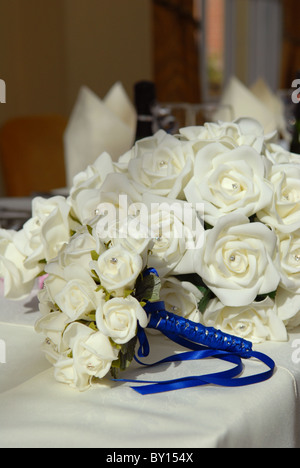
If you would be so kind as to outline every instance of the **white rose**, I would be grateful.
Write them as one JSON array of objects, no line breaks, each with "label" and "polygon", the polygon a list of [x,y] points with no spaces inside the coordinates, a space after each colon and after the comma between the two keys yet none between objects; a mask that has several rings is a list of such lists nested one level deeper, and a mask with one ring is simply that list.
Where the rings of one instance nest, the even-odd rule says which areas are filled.
[{"label": "white rose", "polygon": [[234,149],[230,149],[219,143],[212,143],[199,150],[195,157],[194,175],[185,189],[186,200],[194,204],[202,200],[204,204],[205,219],[209,224],[214,225],[219,217],[234,212],[238,212],[250,217],[270,203],[273,195],[272,189],[265,178],[265,167],[262,156],[250,146],[244,146]]},{"label": "white rose", "polygon": [[[132,233],[130,228],[133,222],[129,222],[131,218],[136,216],[141,204],[141,197],[125,176],[117,174],[113,177],[109,176],[105,185],[106,191],[101,193],[96,210],[97,215],[95,229],[95,236],[107,243],[117,237],[120,238],[132,237]],[[150,237],[142,225],[142,233],[136,232],[141,239],[141,233],[145,237]],[[146,226],[147,228],[147,219]]]},{"label": "white rose", "polygon": [[226,307],[221,302],[216,299],[212,300],[209,305],[204,314],[204,324],[209,327],[220,329],[224,332],[232,335],[240,337],[254,343],[259,343],[267,340],[278,341],[287,341],[287,334],[285,326],[283,322],[278,316],[277,308],[273,300],[267,298],[261,302],[257,302],[241,307]]},{"label": "white rose", "polygon": [[70,364],[74,373],[74,386],[81,391],[86,390],[90,386],[92,378],[103,378],[110,370],[112,362],[118,358],[118,350],[112,346],[108,338],[100,332],[95,332],[85,325],[78,323],[73,323],[69,325],[64,333],[63,338],[66,347],[72,351],[72,359],[68,364],[68,374],[70,377]]},{"label": "white rose", "polygon": [[257,214],[260,220],[264,223],[284,233],[290,233],[300,228],[300,165],[296,164],[280,164],[276,165],[273,165],[270,171],[269,178],[270,181],[273,186],[273,191],[274,193],[272,201],[261,210]]},{"label": "white rose", "polygon": [[95,217],[98,204],[99,204],[101,191],[100,189],[82,189],[75,193],[72,198],[73,199],[69,198],[69,202],[71,206],[72,210],[72,216],[82,224],[88,224],[90,220]]},{"label": "white rose", "polygon": [[152,248],[153,242],[151,238],[148,226],[148,218],[140,220],[138,215],[134,216],[128,216],[124,219],[104,226],[100,221],[97,228],[97,233],[102,242],[106,244],[108,243],[112,246],[119,246],[125,250],[141,255],[143,262],[143,266],[146,266],[148,257],[148,251]]},{"label": "white rose", "polygon": [[50,298],[53,303],[58,305],[61,311],[68,316],[70,320],[88,319],[88,315],[97,309],[98,304],[102,302],[103,291],[96,291],[97,286],[90,273],[80,266],[76,264],[71,264],[67,267],[61,269],[58,264],[53,262],[46,266],[46,270],[49,275],[45,282],[45,287],[48,292]]},{"label": "white rose", "polygon": [[[74,365],[74,359],[70,358],[63,355],[57,355],[55,360],[52,364],[54,367],[54,377],[57,382],[62,383],[68,385],[72,388],[77,388],[76,383],[77,385],[77,376],[75,372]],[[89,387],[89,377],[85,379],[85,381],[82,390],[87,390]],[[52,357],[55,359],[55,356]]]},{"label": "white rose", "polygon": [[120,195],[127,195],[129,203],[140,201],[141,197],[139,193],[130,181],[126,175],[117,173],[109,173],[106,177],[100,188],[85,188],[75,191],[69,199],[69,202],[75,215],[82,224],[89,224],[89,221],[97,216],[104,214],[109,218],[111,216],[111,212],[107,215],[106,215],[107,207],[110,209],[114,207],[118,211],[120,208],[119,203]]},{"label": "white rose", "polygon": [[175,274],[193,273],[193,258],[196,250],[202,246],[204,238],[204,230],[201,222],[193,206],[180,200],[173,200],[161,197],[152,196],[151,194],[145,194],[143,200],[148,208],[149,212],[149,226],[154,243],[148,258],[148,266],[155,268],[161,277],[165,276],[171,272]]},{"label": "white rose", "polygon": [[300,164],[299,157],[299,155],[291,153],[278,144],[273,143],[267,145],[265,153],[266,158],[274,165],[283,164],[293,163],[294,164]]},{"label": "white rose", "polygon": [[279,259],[278,266],[281,276],[280,286],[296,294],[300,294],[300,229],[291,233],[285,233],[277,232],[278,242],[278,253]]},{"label": "white rose", "polygon": [[26,265],[26,257],[25,252],[16,247],[23,243],[21,238],[24,237],[24,230],[18,232],[2,230],[1,228],[0,233],[0,275],[4,280],[4,296],[10,299],[21,299],[29,295],[35,283],[37,275],[43,270],[43,266],[38,264],[30,265]]},{"label": "white rose", "polygon": [[261,153],[264,149],[264,144],[273,141],[276,136],[276,131],[264,136],[264,130],[260,123],[253,119],[249,118],[240,118],[232,122],[205,123],[204,126],[190,127],[184,128],[180,130],[181,134],[191,141],[198,141],[204,144],[207,142],[219,141],[233,148],[239,146],[245,145],[252,146],[257,152]]},{"label": "white rose", "polygon": [[140,304],[134,297],[129,296],[125,298],[113,298],[99,306],[96,313],[96,321],[98,329],[105,335],[112,338],[117,344],[123,344],[128,342],[137,335],[137,325],[139,321],[141,327],[145,328],[147,325],[147,316]]},{"label": "white rose", "polygon": [[120,244],[109,249],[100,255],[98,261],[91,262],[91,267],[95,270],[100,280],[101,285],[110,293],[116,296],[123,296],[126,290],[133,290],[137,279],[143,269],[143,261],[141,256],[131,251],[124,250]]},{"label": "white rose", "polygon": [[56,302],[60,309],[73,321],[81,319],[87,316],[91,312],[95,311],[96,305],[95,295],[94,291],[96,285],[90,286],[85,282],[77,279],[75,279],[68,282],[67,283],[60,293],[56,295]]},{"label": "white rose", "polygon": [[199,289],[190,282],[180,281],[172,276],[168,278],[162,279],[161,295],[161,299],[165,304],[166,310],[170,312],[188,319],[192,321],[200,323],[202,318],[202,316],[198,308],[198,305],[203,296]]},{"label": "white rose", "polygon": [[53,348],[58,353],[63,353],[66,349],[63,344],[62,339],[64,330],[67,325],[70,321],[69,317],[63,313],[59,311],[54,311],[43,316],[36,322],[35,326],[35,330],[37,333],[41,333],[47,337],[45,346],[44,350],[48,353],[49,349]]},{"label": "white rose", "polygon": [[69,317],[57,309],[57,307],[53,304],[49,295],[46,289],[44,289],[38,292],[39,306],[42,317],[38,319],[35,325],[35,331],[44,335],[46,338],[42,346],[42,350],[44,353],[47,360],[54,366],[61,358],[67,350],[63,342],[63,333],[66,327],[70,322]]},{"label": "white rose", "polygon": [[93,165],[88,166],[85,171],[83,171],[76,175],[73,180],[73,185],[70,191],[70,195],[68,201],[76,218],[82,223],[94,216],[94,212],[99,201],[99,192],[106,178],[109,174],[114,173],[114,168],[111,156],[105,152],[99,156]]},{"label": "white rose", "polygon": [[95,236],[91,235],[87,227],[83,225],[78,232],[71,238],[69,243],[64,246],[61,250],[59,255],[57,259],[59,265],[64,268],[72,264],[80,265],[82,267],[86,270],[89,270],[89,266],[91,259],[91,252],[96,251],[97,253],[101,253],[105,250],[105,246],[100,243],[99,239]]},{"label": "white rose", "polygon": [[128,173],[134,182],[137,189],[140,193],[150,191],[156,195],[182,199],[184,198],[183,190],[192,173],[194,155],[191,142],[183,142],[161,130],[152,137],[137,142],[131,153],[131,159],[128,166]]},{"label": "white rose", "polygon": [[49,199],[44,199],[40,197],[35,198],[32,203],[32,218],[25,224],[23,229],[24,235],[21,239],[17,239],[27,258],[25,264],[31,268],[40,261],[45,259],[49,261],[56,257],[63,245],[69,241],[70,237],[70,231],[69,216],[70,208],[65,198],[57,196]]},{"label": "white rose", "polygon": [[274,264],[274,257],[276,253],[276,247],[277,239],[275,234],[262,223],[250,223],[247,217],[237,214],[232,214],[220,218],[213,229],[206,231],[206,241],[203,247],[195,254],[195,270],[207,285],[226,306],[244,306],[253,302],[259,294],[267,294],[276,290],[280,280],[280,276]]},{"label": "white rose", "polygon": [[106,178],[109,173],[114,173],[114,165],[111,157],[106,151],[98,157],[93,165],[89,165],[86,170],[79,173],[74,177],[73,181],[73,185],[70,191],[70,197],[76,196],[77,191],[84,189],[99,189],[102,185]]}]

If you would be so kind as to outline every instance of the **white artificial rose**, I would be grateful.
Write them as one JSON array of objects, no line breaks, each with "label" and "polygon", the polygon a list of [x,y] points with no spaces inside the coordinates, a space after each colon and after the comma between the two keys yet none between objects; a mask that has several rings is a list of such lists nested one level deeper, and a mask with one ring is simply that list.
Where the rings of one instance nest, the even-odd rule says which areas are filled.
[{"label": "white artificial rose", "polygon": [[112,338],[116,344],[123,344],[127,343],[137,335],[137,324],[139,323],[141,327],[145,328],[147,325],[147,316],[144,310],[138,301],[133,296],[129,296],[125,298],[118,297],[111,299],[98,307],[96,314],[96,321],[98,329],[105,335]]},{"label": "white artificial rose", "polygon": [[291,233],[285,233],[277,232],[278,244],[278,255],[279,259],[278,265],[278,269],[281,275],[280,286],[296,294],[300,294],[300,229]]},{"label": "white artificial rose", "polygon": [[161,277],[165,276],[170,273],[175,274],[193,273],[193,258],[195,251],[202,246],[204,238],[204,231],[202,222],[199,218],[195,209],[192,205],[182,201],[153,196],[150,194],[145,194],[143,200],[148,208],[149,216],[149,227],[154,243],[148,258],[148,266],[155,268]]},{"label": "white artificial rose", "polygon": [[97,261],[91,262],[91,266],[95,271],[99,278],[101,285],[110,293],[115,296],[123,296],[126,290],[133,290],[137,279],[143,269],[143,261],[141,256],[131,251],[124,250],[121,245],[117,245],[103,252]]},{"label": "white artificial rose", "polygon": [[73,197],[68,199],[71,206],[72,210],[72,215],[79,223],[84,224],[88,224],[90,220],[94,218],[96,214],[97,207],[99,203],[100,199],[101,189],[83,189],[76,192]]},{"label": "white artificial rose", "polygon": [[64,353],[65,349],[62,342],[63,332],[65,328],[70,322],[70,320],[68,316],[61,312],[57,310],[42,316],[36,323],[35,326],[35,330],[37,333],[41,333],[46,336],[46,345],[44,350],[48,351],[51,347],[55,349],[55,351],[59,353]]},{"label": "white artificial rose", "polygon": [[273,187],[274,194],[271,202],[260,211],[257,214],[260,220],[264,223],[284,233],[290,233],[300,228],[300,164],[279,164],[272,166],[268,177]]},{"label": "white artificial rose", "polygon": [[43,266],[39,264],[26,265],[26,256],[24,252],[17,247],[24,243],[24,231],[14,232],[16,231],[8,231],[1,229],[0,232],[0,276],[4,281],[4,296],[10,299],[21,299],[29,295],[34,285],[36,278],[43,269]]},{"label": "white artificial rose", "polygon": [[72,208],[75,217],[82,223],[94,216],[94,212],[99,201],[99,196],[100,190],[106,178],[109,174],[114,173],[114,168],[111,156],[105,152],[99,156],[93,165],[88,166],[85,171],[83,171],[76,175],[73,180],[73,185],[70,191],[70,195],[68,199],[68,202]]},{"label": "white artificial rose", "polygon": [[64,197],[57,196],[49,199],[44,199],[40,197],[35,198],[32,203],[32,217],[23,227],[24,237],[17,239],[17,246],[21,247],[27,257],[25,263],[29,267],[34,267],[39,261],[44,260],[49,261],[56,257],[63,245],[69,241],[70,237],[70,230],[69,217],[70,207]]},{"label": "white artificial rose", "polygon": [[61,268],[56,261],[46,265],[46,270],[49,275],[45,281],[45,287],[52,302],[57,305],[62,312],[68,316],[70,320],[88,319],[88,315],[97,309],[98,304],[102,302],[103,290],[96,291],[97,287],[92,277],[92,272],[89,272],[82,267],[76,264],[71,264],[65,268]]},{"label": "white artificial rose", "polygon": [[100,188],[84,188],[74,192],[74,194],[69,199],[74,215],[82,224],[89,224],[89,221],[96,216],[105,215],[110,220],[115,214],[114,209],[118,211],[121,208],[125,210],[126,206],[120,206],[120,195],[126,196],[128,199],[128,203],[140,201],[141,197],[139,193],[133,185],[126,175],[117,173],[109,173],[106,177]]},{"label": "white artificial rose", "polygon": [[[86,390],[90,386],[92,378],[103,378],[110,370],[112,362],[118,358],[118,350],[112,346],[108,338],[100,332],[95,332],[90,328],[80,323],[71,323],[66,329],[63,336],[63,340],[66,348],[69,348],[72,352],[72,360],[70,360],[67,367],[68,371],[67,375],[74,375],[74,382],[71,381],[71,385],[82,391]],[[71,369],[73,370],[74,374],[72,374]]]},{"label": "white artificial rose", "polygon": [[[57,382],[62,383],[68,385],[72,388],[77,388],[77,378],[74,367],[74,361],[73,359],[63,355],[58,355],[55,360],[52,364],[54,368],[54,377]],[[89,387],[89,378],[85,378],[85,386],[81,389],[86,391]],[[49,357],[47,356],[47,357],[49,361]],[[55,359],[55,356],[52,357]]]},{"label": "white artificial rose", "polygon": [[[150,235],[150,231],[148,225],[148,213],[145,218],[140,218],[139,214],[135,215],[129,215],[125,218],[115,222],[114,221],[109,224],[103,224],[101,219],[98,223],[97,230],[97,234],[102,243],[111,245],[112,247],[119,246],[125,250],[141,255],[143,262],[143,266],[146,267],[149,250],[153,247],[153,242]],[[135,204],[139,207],[141,204]]]},{"label": "white artificial rose", "polygon": [[80,266],[84,268],[85,270],[89,270],[89,266],[91,259],[91,252],[95,251],[99,254],[105,250],[105,246],[101,243],[97,237],[91,234],[86,226],[82,226],[79,230],[70,240],[70,242],[63,247],[57,259],[59,265],[63,268],[67,267],[71,264],[75,264]]},{"label": "white artificial rose", "polygon": [[161,294],[160,292],[161,299],[165,304],[166,310],[170,312],[195,322],[200,323],[202,319],[202,315],[197,307],[203,296],[199,289],[191,283],[186,281],[181,281],[173,277],[170,277],[162,279]]},{"label": "white artificial rose", "polygon": [[96,285],[90,286],[85,282],[77,279],[74,279],[67,282],[65,286],[60,293],[56,295],[56,302],[59,308],[73,321],[81,319],[87,316],[92,312],[95,311],[96,305],[94,289]]},{"label": "white artificial rose", "polygon": [[80,190],[85,189],[91,189],[100,188],[105,180],[108,174],[114,173],[114,165],[111,157],[106,151],[99,156],[93,164],[88,166],[85,171],[78,173],[74,178],[72,187],[70,191],[70,197],[72,198],[75,193]]},{"label": "white artificial rose", "polygon": [[283,322],[279,317],[275,303],[272,299],[267,298],[260,302],[254,302],[248,305],[240,307],[230,307],[224,306],[218,299],[213,299],[208,306],[204,314],[204,324],[209,327],[213,327],[231,335],[238,336],[253,343],[260,343],[268,340],[277,341],[287,341],[287,332]]},{"label": "white artificial rose", "polygon": [[142,225],[142,232],[136,232],[137,236],[132,235],[133,222],[129,222],[131,217],[135,217],[141,203],[141,197],[132,185],[124,175],[116,174],[113,176],[109,176],[105,184],[105,192],[101,192],[98,204],[96,210],[97,215],[95,229],[95,237],[98,237],[103,242],[108,243],[116,238],[120,238],[124,239],[128,237],[149,237],[147,230],[147,218],[145,229]]},{"label": "white artificial rose", "polygon": [[260,153],[264,151],[264,147],[265,143],[272,142],[276,136],[276,132],[266,135],[264,133],[264,129],[258,121],[250,118],[240,118],[232,122],[220,122],[216,123],[210,122],[205,123],[203,126],[189,127],[181,129],[179,132],[189,140],[196,142],[202,142],[202,144],[219,141],[227,145],[231,148],[246,145],[251,146]]},{"label": "white artificial rose", "polygon": [[225,306],[244,306],[252,303],[258,295],[267,294],[276,290],[280,280],[280,276],[274,263],[276,254],[277,239],[275,234],[262,223],[250,223],[248,218],[238,214],[232,214],[220,218],[214,228],[206,231],[206,240],[202,249],[196,252],[194,266],[197,273]]},{"label": "white artificial rose", "polygon": [[[44,248],[46,262],[49,261],[56,257],[63,245],[69,241],[70,237],[70,233],[69,216],[70,208],[66,201],[66,199],[62,197],[54,197],[47,200],[40,198],[33,200],[33,217],[40,219],[41,231],[41,241]],[[31,258],[35,258],[34,251]]]},{"label": "white artificial rose", "polygon": [[271,203],[273,193],[270,185],[265,178],[265,168],[263,157],[250,146],[241,146],[234,149],[230,149],[219,143],[212,143],[199,150],[195,157],[194,174],[189,183],[185,189],[185,193],[187,201],[193,203],[203,201],[204,207],[205,221],[214,226],[218,218],[227,214],[234,212],[238,212],[250,217],[266,206]]},{"label": "white artificial rose", "polygon": [[175,137],[168,134],[161,130],[152,137],[139,141],[131,151],[131,158],[128,164],[128,174],[134,182],[136,188],[141,194],[150,191],[156,195],[182,199],[184,198],[183,190],[191,175],[193,167],[194,155],[191,142],[182,142]]},{"label": "white artificial rose", "polygon": [[265,155],[268,160],[274,165],[283,164],[293,163],[294,164],[300,164],[299,158],[299,154],[294,154],[288,151],[278,144],[272,143],[273,144],[268,144],[266,147]]}]

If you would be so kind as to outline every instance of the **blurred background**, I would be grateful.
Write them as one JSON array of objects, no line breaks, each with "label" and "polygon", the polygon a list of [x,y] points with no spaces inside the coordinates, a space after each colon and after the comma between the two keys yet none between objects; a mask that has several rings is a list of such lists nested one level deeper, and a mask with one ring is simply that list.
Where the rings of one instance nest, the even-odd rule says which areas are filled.
[{"label": "blurred background", "polygon": [[[134,84],[142,79],[155,82],[157,98],[160,102],[180,102],[195,103],[218,102],[229,79],[234,76],[248,88],[259,79],[263,79],[272,92],[289,89],[300,68],[300,32],[298,17],[299,0],[89,0],[0,0],[0,77],[6,84],[6,102],[0,104],[0,128],[12,119],[29,116],[48,115],[60,116],[67,121],[71,113],[81,87],[86,86],[102,99],[116,82],[121,82],[130,100],[134,102]],[[0,173],[0,196],[23,194],[9,192],[3,169]],[[14,171],[20,171],[19,165]]]}]

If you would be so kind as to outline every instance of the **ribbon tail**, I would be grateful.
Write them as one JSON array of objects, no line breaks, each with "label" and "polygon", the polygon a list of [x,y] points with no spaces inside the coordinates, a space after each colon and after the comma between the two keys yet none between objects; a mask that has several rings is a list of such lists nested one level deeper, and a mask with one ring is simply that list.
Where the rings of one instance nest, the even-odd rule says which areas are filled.
[{"label": "ribbon tail", "polygon": [[274,374],[275,364],[273,360],[264,354],[254,351],[251,357],[256,358],[265,364],[270,369],[267,371],[262,373],[244,377],[236,377],[241,374],[243,367],[240,359],[238,356],[232,355],[224,356],[223,359],[233,361],[238,360],[236,367],[228,371],[200,376],[196,376],[173,380],[159,382],[137,381],[131,381],[136,383],[145,384],[142,386],[136,386],[130,387],[141,395],[147,395],[166,392],[176,390],[211,384],[226,387],[241,387],[259,383],[269,379]]},{"label": "ribbon tail", "polygon": [[[237,356],[225,356],[226,360],[232,363],[236,366],[226,371],[200,376],[193,376],[165,381],[133,381],[133,382],[145,385],[141,386],[134,386],[130,388],[143,395],[155,394],[188,388],[196,387],[215,383],[213,384],[224,386],[235,377],[241,374],[243,370],[243,365],[241,359]],[[204,355],[199,359],[208,357]]]}]

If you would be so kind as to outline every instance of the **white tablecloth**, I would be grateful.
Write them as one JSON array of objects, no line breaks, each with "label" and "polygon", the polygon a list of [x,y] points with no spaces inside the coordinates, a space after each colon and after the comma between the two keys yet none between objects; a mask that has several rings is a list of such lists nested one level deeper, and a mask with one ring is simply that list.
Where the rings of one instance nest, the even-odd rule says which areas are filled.
[{"label": "white tablecloth", "polygon": [[[267,343],[254,348],[269,355],[276,361],[277,370],[272,379],[263,383],[241,388],[227,388],[212,386],[201,387],[147,396],[142,396],[130,388],[129,384],[112,383],[105,387],[96,387],[83,394],[53,380],[53,371],[41,352],[40,347],[43,338],[34,332],[33,325],[38,316],[35,295],[23,302],[11,302],[0,298],[0,338],[6,347],[6,364],[0,364],[0,448],[88,447],[107,448],[155,448],[250,447],[291,448],[300,447],[300,406],[297,392],[300,382],[300,364],[293,363],[293,341],[300,338],[300,332],[292,334],[289,343]],[[143,379],[167,379],[180,376],[223,369],[226,364],[218,360],[209,360],[166,365],[149,369],[137,365],[125,376]],[[152,338],[156,351],[151,357],[154,361],[173,352],[174,346],[159,335]],[[266,369],[253,360],[246,362],[246,372],[258,372]]]}]

